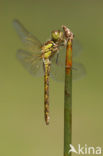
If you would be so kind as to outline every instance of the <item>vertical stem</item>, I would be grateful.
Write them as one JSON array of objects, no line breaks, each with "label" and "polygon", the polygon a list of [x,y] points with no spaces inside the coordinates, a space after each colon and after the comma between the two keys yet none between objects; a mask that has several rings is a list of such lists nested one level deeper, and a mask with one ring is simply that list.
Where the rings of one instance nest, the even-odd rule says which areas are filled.
[{"label": "vertical stem", "polygon": [[65,72],[65,87],[64,102],[64,156],[71,156],[71,153],[69,153],[71,141],[72,139],[72,39],[69,39],[67,43],[66,54]]}]

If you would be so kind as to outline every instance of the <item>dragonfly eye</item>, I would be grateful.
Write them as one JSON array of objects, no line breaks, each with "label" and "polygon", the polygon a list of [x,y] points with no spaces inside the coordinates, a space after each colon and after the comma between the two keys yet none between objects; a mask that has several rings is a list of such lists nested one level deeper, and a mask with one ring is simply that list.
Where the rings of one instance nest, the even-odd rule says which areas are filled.
[{"label": "dragonfly eye", "polygon": [[52,31],[51,34],[52,40],[55,42],[63,39],[63,32],[59,31],[61,30],[55,30],[57,31]]}]

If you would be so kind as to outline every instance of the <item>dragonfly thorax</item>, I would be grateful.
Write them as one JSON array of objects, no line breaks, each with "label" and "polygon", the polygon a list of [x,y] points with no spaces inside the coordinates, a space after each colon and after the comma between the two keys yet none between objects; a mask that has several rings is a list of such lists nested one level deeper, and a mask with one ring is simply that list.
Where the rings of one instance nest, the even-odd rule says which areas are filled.
[{"label": "dragonfly thorax", "polygon": [[49,58],[57,52],[58,48],[58,47],[53,41],[49,41],[47,42],[43,45],[41,49],[43,50],[41,50],[42,54],[42,58],[47,59]]}]

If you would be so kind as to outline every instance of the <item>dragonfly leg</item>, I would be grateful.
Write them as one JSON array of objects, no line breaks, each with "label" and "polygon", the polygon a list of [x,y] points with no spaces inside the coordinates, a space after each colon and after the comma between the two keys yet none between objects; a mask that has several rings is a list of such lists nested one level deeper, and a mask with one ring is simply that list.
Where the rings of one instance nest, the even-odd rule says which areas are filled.
[{"label": "dragonfly leg", "polygon": [[58,50],[56,60],[56,64],[58,64],[59,52]]}]

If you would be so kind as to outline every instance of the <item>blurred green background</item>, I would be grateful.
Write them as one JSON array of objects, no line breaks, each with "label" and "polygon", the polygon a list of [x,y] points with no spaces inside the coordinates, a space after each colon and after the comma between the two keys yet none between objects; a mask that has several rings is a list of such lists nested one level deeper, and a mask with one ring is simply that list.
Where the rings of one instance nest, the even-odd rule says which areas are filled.
[{"label": "blurred green background", "polygon": [[71,29],[82,45],[83,52],[80,58],[81,61],[85,66],[87,73],[86,77],[79,81],[75,81],[73,84],[73,122],[72,143],[76,148],[78,144],[91,146],[103,146],[103,101],[102,97],[103,87],[102,83],[103,77],[103,4],[103,0],[77,0],[79,1],[71,0],[31,0],[0,0],[0,156],[33,156],[37,155],[48,156],[63,156],[63,117],[64,109],[63,111],[64,89],[64,84],[50,80],[50,114],[51,118],[49,127],[45,125],[44,119],[43,88],[43,78],[32,77],[21,65],[16,58],[16,52],[22,45],[13,27],[12,22],[15,18],[20,20],[30,32],[34,34],[43,42],[49,39],[51,30],[60,28],[62,24],[69,25]]}]

